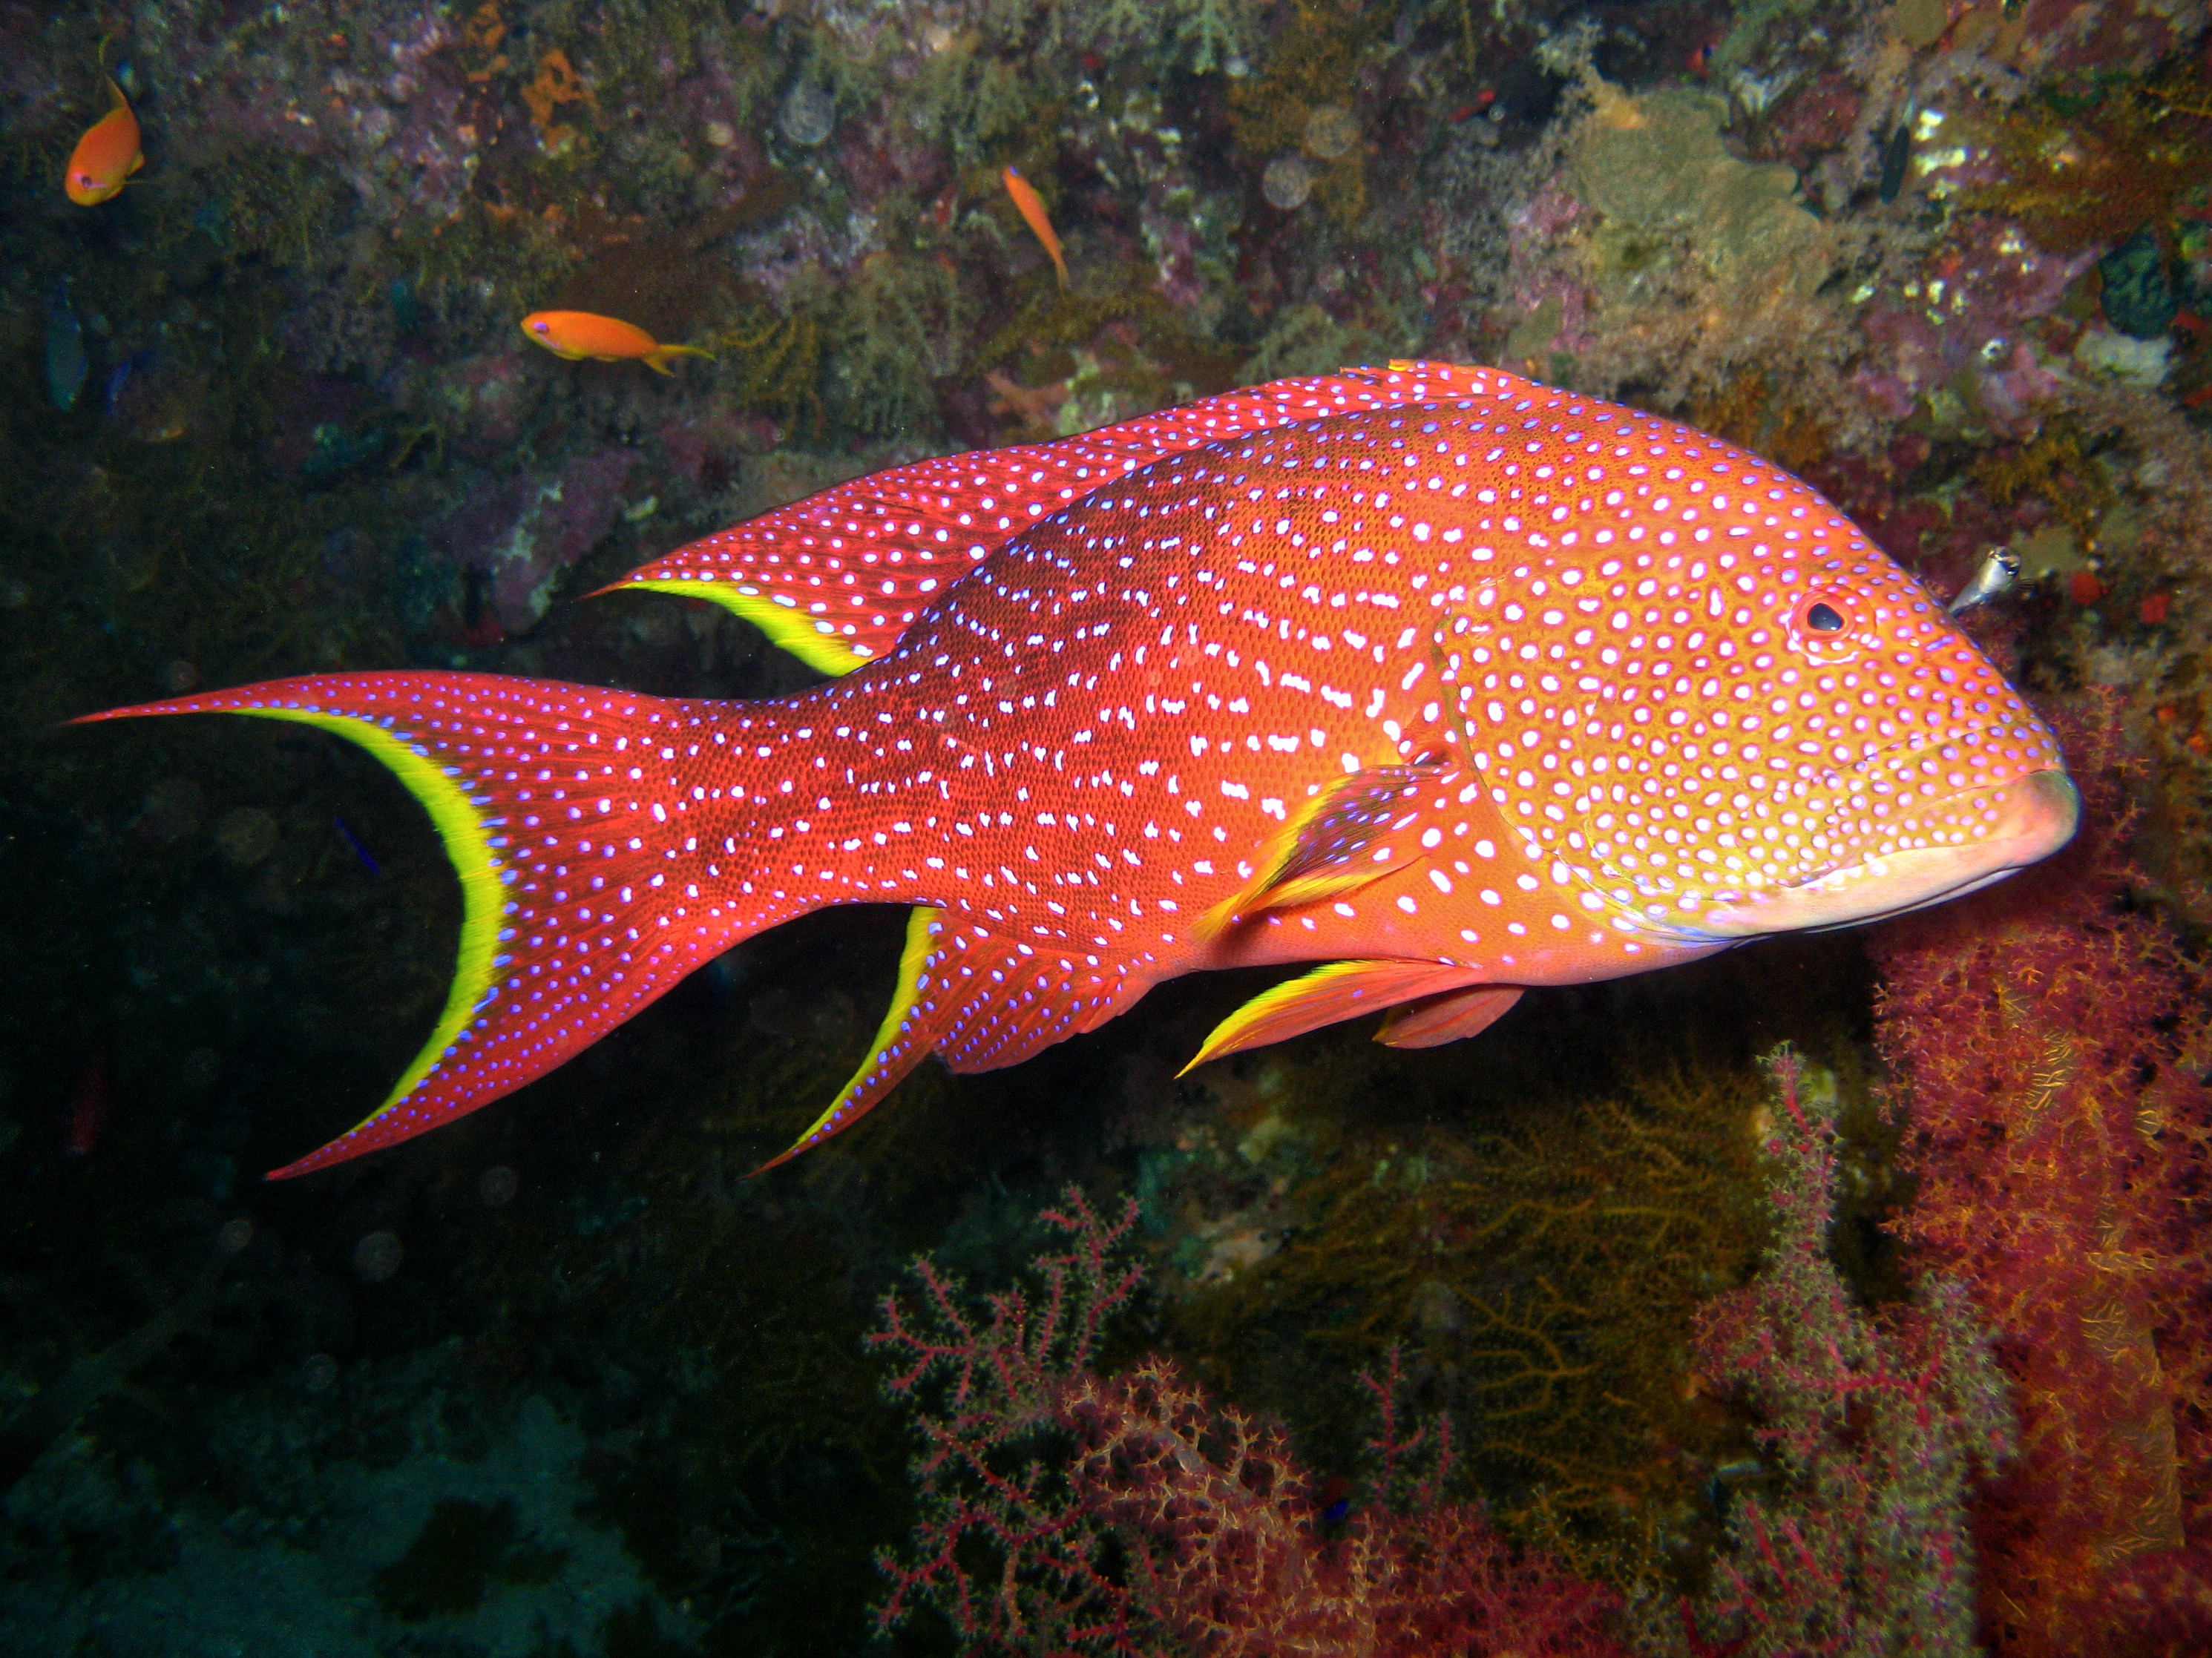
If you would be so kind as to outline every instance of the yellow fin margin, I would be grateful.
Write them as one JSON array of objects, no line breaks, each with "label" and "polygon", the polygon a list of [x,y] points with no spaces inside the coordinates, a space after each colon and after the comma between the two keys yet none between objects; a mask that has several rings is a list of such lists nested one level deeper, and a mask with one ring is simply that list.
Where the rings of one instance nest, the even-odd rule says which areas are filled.
[{"label": "yellow fin margin", "polygon": [[1227,1054],[1288,1040],[1320,1028],[1420,998],[1464,987],[1475,980],[1475,970],[1443,962],[1382,958],[1343,960],[1328,963],[1258,994],[1216,1026],[1181,1074]]},{"label": "yellow fin margin", "polygon": [[852,647],[800,610],[777,603],[763,593],[744,593],[733,583],[708,580],[649,580],[617,582],[599,592],[654,590],[719,604],[760,629],[772,642],[820,671],[840,677],[874,659]]},{"label": "yellow fin margin", "polygon": [[850,1126],[866,1108],[853,1108],[865,1094],[885,1086],[881,1072],[884,1059],[898,1043],[907,1020],[919,1000],[921,980],[933,948],[933,930],[943,912],[939,908],[919,905],[910,912],[894,994],[866,1058],[835,1099],[787,1151],[762,1168],[772,1168]]},{"label": "yellow fin margin", "polygon": [[1327,963],[1305,975],[1275,986],[1249,1000],[1212,1029],[1194,1058],[1177,1073],[1179,1077],[1214,1059],[1247,1046],[1256,1027],[1297,1005],[1340,989],[1335,981],[1370,975],[1377,963],[1366,960],[1350,960]]},{"label": "yellow fin margin", "polygon": [[309,710],[271,708],[242,708],[226,711],[317,726],[355,742],[383,762],[428,812],[459,879],[465,907],[454,974],[447,1003],[430,1037],[382,1103],[350,1132],[357,1132],[399,1104],[433,1069],[472,1020],[495,982],[499,922],[507,905],[500,865],[479,809],[459,782],[434,759],[416,750],[404,738],[366,719]]}]

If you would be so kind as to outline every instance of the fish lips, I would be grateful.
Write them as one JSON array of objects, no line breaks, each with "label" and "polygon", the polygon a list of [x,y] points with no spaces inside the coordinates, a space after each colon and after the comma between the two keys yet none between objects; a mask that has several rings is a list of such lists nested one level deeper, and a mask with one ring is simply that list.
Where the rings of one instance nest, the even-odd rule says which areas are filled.
[{"label": "fish lips", "polygon": [[2028,773],[2004,784],[1960,793],[1918,813],[1972,825],[1972,831],[1951,843],[1907,847],[1872,856],[1792,886],[1716,903],[1700,919],[1699,930],[1711,937],[1747,937],[1787,932],[1828,930],[1887,918],[1969,894],[2056,853],[2071,839],[2081,815],[2079,793],[2065,772],[2053,768]]}]

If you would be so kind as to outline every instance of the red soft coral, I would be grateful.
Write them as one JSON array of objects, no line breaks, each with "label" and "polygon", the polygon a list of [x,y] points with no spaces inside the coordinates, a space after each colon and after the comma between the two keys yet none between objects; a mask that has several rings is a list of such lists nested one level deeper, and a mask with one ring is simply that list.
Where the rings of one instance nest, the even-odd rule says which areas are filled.
[{"label": "red soft coral", "polygon": [[1917,1267],[1966,1278],[1999,1338],[2021,1420],[2021,1455],[1978,1509],[1983,1637],[2006,1655],[2201,1652],[2212,1646],[2212,1584],[2203,1569],[2212,1533],[2212,1030],[2201,975],[2157,918],[2130,905],[2116,746],[2108,722],[2068,744],[2087,798],[2081,836],[2067,853],[1977,900],[1931,911],[1880,934],[1875,949],[1885,979],[1879,1042],[1902,1080],[1910,1117],[1904,1161],[1919,1187],[1897,1228]]}]

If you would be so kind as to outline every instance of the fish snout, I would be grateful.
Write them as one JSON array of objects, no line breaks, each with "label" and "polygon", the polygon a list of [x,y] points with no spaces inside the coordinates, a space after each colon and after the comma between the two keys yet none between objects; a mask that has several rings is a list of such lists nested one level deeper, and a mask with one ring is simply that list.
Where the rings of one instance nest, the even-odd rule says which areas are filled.
[{"label": "fish snout", "polygon": [[1778,890],[1718,904],[1706,913],[1704,924],[1719,935],[1741,937],[1795,930],[1823,930],[1884,919],[1967,895],[2052,854],[2069,841],[2080,821],[2080,794],[2069,777],[2055,764],[1923,802],[1902,817],[1829,823],[1838,861],[1825,872]]},{"label": "fish snout", "polygon": [[1990,829],[1990,844],[2010,847],[2014,854],[2008,868],[2023,867],[2053,854],[2070,841],[2079,824],[2081,805],[2079,790],[2064,771],[2053,769],[2033,772],[2021,778],[2001,793],[2006,797]]}]

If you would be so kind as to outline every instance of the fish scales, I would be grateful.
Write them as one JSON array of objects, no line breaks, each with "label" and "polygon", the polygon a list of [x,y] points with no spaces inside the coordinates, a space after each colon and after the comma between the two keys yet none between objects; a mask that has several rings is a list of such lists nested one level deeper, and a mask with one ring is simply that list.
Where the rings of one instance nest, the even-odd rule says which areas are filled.
[{"label": "fish scales", "polygon": [[[680,701],[483,675],[320,676],[116,712],[233,710],[321,723],[376,750],[428,805],[461,870],[467,914],[453,999],[425,1053],[378,1113],[286,1174],[409,1137],[543,1074],[741,938],[833,902],[912,905],[897,993],[866,1062],[793,1151],[842,1132],[930,1052],[960,1071],[1006,1066],[1115,1016],[1161,980],[1208,968],[1320,963],[1223,1022],[1200,1060],[1387,1008],[1381,1039],[1419,1047],[1475,1034],[1528,987],[1592,981],[1694,958],[1760,934],[1864,920],[1971,890],[2050,852],[2072,831],[2075,800],[2051,736],[1921,587],[1805,485],[1753,456],[1674,423],[1490,372],[1409,364],[1391,376],[1304,383],[1295,394],[1226,398],[1068,444],[918,465],[785,510],[780,529],[679,549],[643,582],[795,612],[842,677],[776,702]],[[940,545],[955,578],[894,622],[848,600],[823,611],[822,578]],[[996,544],[936,537],[961,513],[1005,519]],[[938,513],[864,509],[936,495]],[[1047,510],[999,509],[1012,482]],[[801,562],[807,533],[830,562]]]}]

